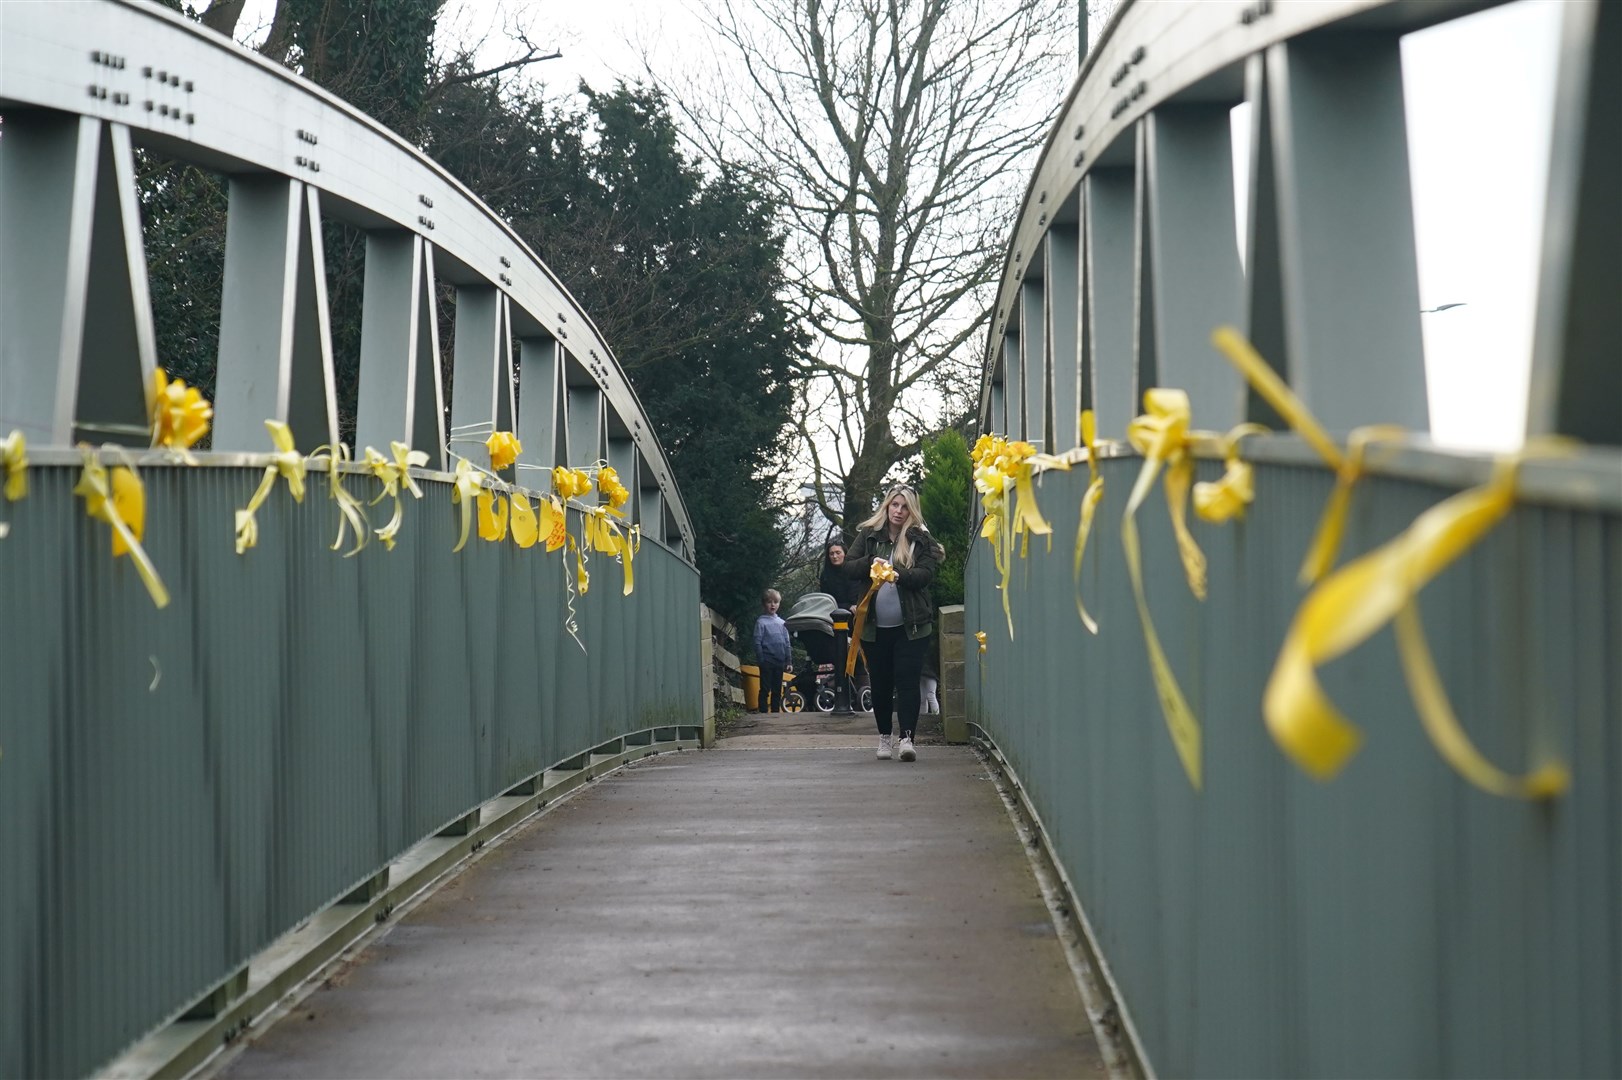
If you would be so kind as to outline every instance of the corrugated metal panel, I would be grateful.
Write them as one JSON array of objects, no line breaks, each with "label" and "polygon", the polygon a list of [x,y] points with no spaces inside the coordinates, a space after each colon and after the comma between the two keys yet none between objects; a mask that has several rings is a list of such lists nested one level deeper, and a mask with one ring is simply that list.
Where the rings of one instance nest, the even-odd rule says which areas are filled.
[{"label": "corrugated metal panel", "polygon": [[[399,543],[391,553],[375,542],[352,560],[329,551],[338,520],[323,477],[312,477],[304,504],[293,504],[281,482],[259,514],[260,545],[240,558],[233,550],[233,511],[247,503],[260,469],[147,467],[147,546],[174,598],[167,610],[155,610],[127,559],[112,560],[106,527],[89,523],[71,492],[77,469],[34,467],[29,498],[4,510],[14,529],[0,550],[0,820],[0,1076],[77,1075],[90,1070],[235,969],[266,944],[434,831],[543,767],[655,722],[698,726],[700,691],[692,617],[698,603],[697,573],[660,544],[643,544],[633,597],[621,597],[619,568],[596,556],[591,594],[577,603],[588,654],[563,632],[563,558],[479,541],[452,555],[459,524],[446,483],[427,481],[422,501],[408,499]],[[352,476],[350,487],[369,491],[374,482]]]},{"label": "corrugated metal panel", "polygon": [[[1256,502],[1245,523],[1193,527],[1210,563],[1209,600],[1194,601],[1183,579],[1163,499],[1157,491],[1139,514],[1150,606],[1161,641],[1204,730],[1204,792],[1193,792],[1181,770],[1157,702],[1121,550],[1118,525],[1139,461],[1106,460],[1107,491],[1083,571],[1083,595],[1102,626],[1094,639],[1074,612],[1071,560],[1084,471],[1046,476],[1040,505],[1056,529],[1051,554],[1037,543],[1011,575],[1016,639],[1008,640],[988,551],[980,543],[969,565],[968,631],[986,630],[990,647],[968,674],[970,716],[985,727],[1020,774],[1078,893],[1153,1066],[1161,1075],[1616,1075],[1622,1068],[1616,1016],[1622,1013],[1622,774],[1622,521],[1613,511],[1526,504],[1422,593],[1421,607],[1439,668],[1461,718],[1484,753],[1512,770],[1547,743],[1573,765],[1572,793],[1548,806],[1487,797],[1453,774],[1427,742],[1407,693],[1389,628],[1321,673],[1327,692],[1366,732],[1365,748],[1333,783],[1317,783],[1288,763],[1267,734],[1259,711],[1263,689],[1302,594],[1293,580],[1332,482],[1322,468],[1258,465]],[[1343,557],[1371,549],[1456,489],[1416,480],[1369,476],[1357,490]],[[1201,462],[1201,478],[1215,478],[1219,465]]]}]

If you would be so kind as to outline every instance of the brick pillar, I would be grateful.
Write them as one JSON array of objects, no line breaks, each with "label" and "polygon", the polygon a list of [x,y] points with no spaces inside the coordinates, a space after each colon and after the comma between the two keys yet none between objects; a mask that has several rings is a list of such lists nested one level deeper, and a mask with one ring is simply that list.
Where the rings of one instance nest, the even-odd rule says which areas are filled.
[{"label": "brick pillar", "polygon": [[940,673],[939,696],[946,739],[948,743],[966,743],[968,739],[966,710],[964,644],[964,605],[950,605],[939,608],[940,626],[939,638],[941,669]]}]

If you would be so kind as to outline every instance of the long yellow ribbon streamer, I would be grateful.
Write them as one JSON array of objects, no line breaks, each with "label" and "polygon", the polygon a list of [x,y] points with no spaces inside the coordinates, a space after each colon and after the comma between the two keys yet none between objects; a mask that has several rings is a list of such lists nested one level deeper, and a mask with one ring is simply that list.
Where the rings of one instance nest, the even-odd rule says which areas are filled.
[{"label": "long yellow ribbon streamer", "polygon": [[1347,452],[1343,454],[1310,411],[1246,339],[1233,328],[1225,326],[1214,329],[1211,340],[1264,399],[1310,445],[1337,474],[1337,484],[1325,506],[1313,541],[1298,575],[1301,584],[1311,584],[1333,568],[1344,531],[1352,488],[1363,474],[1364,450],[1370,442],[1401,437],[1403,429],[1390,425],[1373,425],[1355,430],[1349,435]]},{"label": "long yellow ribbon streamer", "polygon": [[140,541],[144,533],[145,502],[143,485],[132,468],[120,466],[110,472],[97,460],[94,449],[82,444],[83,472],[73,493],[84,498],[87,516],[108,523],[113,532],[112,553],[114,557],[129,554],[143,583],[157,608],[162,609],[168,605],[170,596]]},{"label": "long yellow ribbon streamer", "polygon": [[296,502],[303,502],[306,469],[303,457],[296,451],[289,426],[279,421],[265,420],[265,425],[271,436],[276,451],[247,507],[236,512],[236,552],[240,555],[256,546],[258,535],[256,512],[268,496],[278,475],[284,476],[289,491]]},{"label": "long yellow ribbon streamer", "polygon": [[[1200,724],[1183,695],[1162,648],[1148,609],[1142,578],[1140,544],[1134,517],[1164,464],[1172,460],[1173,468],[1168,471],[1168,501],[1172,498],[1170,474],[1179,470],[1181,461],[1191,462],[1186,447],[1190,405],[1185,391],[1170,389],[1151,389],[1145,392],[1146,415],[1133,419],[1128,436],[1146,458],[1129,498],[1122,524],[1122,542],[1159,701],[1177,753],[1193,788],[1202,789]],[[1199,564],[1198,588],[1193,569],[1186,563],[1187,551],[1179,536],[1179,546],[1185,557],[1185,571],[1196,596],[1203,598],[1203,555]],[[1174,529],[1181,515],[1173,509]]]},{"label": "long yellow ribbon streamer", "polygon": [[1089,409],[1080,414],[1079,427],[1087,453],[1087,460],[1091,479],[1082,499],[1073,562],[1073,574],[1077,612],[1083,624],[1093,635],[1098,635],[1098,624],[1087,610],[1082,599],[1080,581],[1084,554],[1097,509],[1104,494],[1104,483],[1098,461],[1096,441],[1096,421],[1093,411]]},{"label": "long yellow ribbon streamer", "polygon": [[482,479],[470,461],[464,458],[459,460],[455,471],[452,495],[453,504],[461,506],[461,528],[458,542],[453,549],[453,553],[461,551],[465,545],[471,530],[474,506],[482,489]]},{"label": "long yellow ribbon streamer", "polygon": [[1494,795],[1547,799],[1569,787],[1569,774],[1561,763],[1547,763],[1524,777],[1512,777],[1488,763],[1468,739],[1449,705],[1424,637],[1414,600],[1420,590],[1508,514],[1514,503],[1516,471],[1523,455],[1546,452],[1532,447],[1527,453],[1502,460],[1487,485],[1454,495],[1421,514],[1404,533],[1325,578],[1306,598],[1291,625],[1264,695],[1263,712],[1270,733],[1292,760],[1318,779],[1331,779],[1359,749],[1362,734],[1331,703],[1316,679],[1316,669],[1351,650],[1393,619],[1405,674],[1423,725],[1442,757],[1469,782]]},{"label": "long yellow ribbon streamer", "polygon": [[370,539],[369,521],[360,500],[343,486],[340,465],[351,460],[347,445],[340,442],[335,447],[321,446],[305,460],[307,466],[324,467],[328,473],[329,495],[337,504],[340,516],[337,535],[330,550],[337,551],[342,547],[347,530],[353,529],[356,543],[343,557],[348,558],[358,553]]},{"label": "long yellow ribbon streamer", "polygon": [[861,636],[865,627],[865,621],[871,602],[884,583],[898,581],[899,574],[890,562],[876,556],[870,562],[870,586],[852,613],[850,637],[845,667],[847,676],[853,675],[861,649]]}]

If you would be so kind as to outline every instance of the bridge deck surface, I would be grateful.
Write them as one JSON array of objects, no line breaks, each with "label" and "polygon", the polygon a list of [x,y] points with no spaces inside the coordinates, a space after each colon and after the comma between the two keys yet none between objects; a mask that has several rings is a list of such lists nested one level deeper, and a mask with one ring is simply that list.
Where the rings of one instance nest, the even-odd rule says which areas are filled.
[{"label": "bridge deck surface", "polygon": [[229,1077],[652,1076],[714,1077],[1099,1076],[1105,1073],[1075,982],[1019,839],[983,763],[964,747],[923,746],[917,763],[877,761],[866,717],[807,736],[762,725],[714,750],[648,758],[604,779],[517,831],[420,904],[224,1066]]}]

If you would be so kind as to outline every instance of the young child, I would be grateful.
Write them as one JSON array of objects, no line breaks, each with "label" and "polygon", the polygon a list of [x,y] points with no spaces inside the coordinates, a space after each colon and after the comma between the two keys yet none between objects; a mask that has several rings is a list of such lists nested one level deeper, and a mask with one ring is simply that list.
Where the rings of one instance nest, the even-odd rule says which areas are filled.
[{"label": "young child", "polygon": [[756,619],[753,642],[760,673],[761,687],[759,706],[761,712],[782,712],[784,675],[793,660],[787,624],[777,614],[782,598],[776,590],[767,589],[762,596],[764,613]]}]

